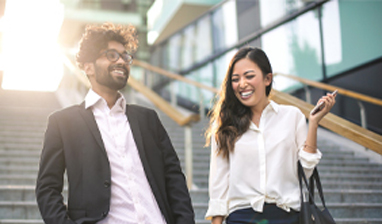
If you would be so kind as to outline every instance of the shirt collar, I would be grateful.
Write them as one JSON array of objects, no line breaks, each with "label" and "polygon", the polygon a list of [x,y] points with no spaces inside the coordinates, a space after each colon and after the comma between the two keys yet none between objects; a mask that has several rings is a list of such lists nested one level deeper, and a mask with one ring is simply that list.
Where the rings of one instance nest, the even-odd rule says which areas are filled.
[{"label": "shirt collar", "polygon": [[[270,102],[264,109],[262,113],[262,116],[264,116],[268,113],[272,111],[273,111],[277,114],[279,110],[279,105],[273,101],[271,99]],[[259,130],[259,128],[251,121],[249,128],[250,129],[255,130]]]},{"label": "shirt collar", "polygon": [[[88,108],[93,106],[99,102],[100,101],[104,100],[103,98],[91,89],[90,88],[85,98],[85,109],[89,109]],[[123,95],[119,92],[119,96],[114,106],[116,106],[120,108],[124,111],[126,110],[126,101]]]},{"label": "shirt collar", "polygon": [[275,103],[274,101],[270,100],[270,102],[267,106],[266,108],[267,110],[271,110],[271,109],[277,114],[279,110],[279,104]]}]

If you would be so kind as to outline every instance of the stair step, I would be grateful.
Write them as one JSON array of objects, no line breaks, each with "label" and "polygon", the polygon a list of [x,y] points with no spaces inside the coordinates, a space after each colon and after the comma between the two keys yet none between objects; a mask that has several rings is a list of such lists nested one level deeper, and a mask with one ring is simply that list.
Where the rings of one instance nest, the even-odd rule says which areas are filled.
[{"label": "stair step", "polygon": [[0,158],[0,165],[2,166],[6,165],[11,166],[17,165],[22,166],[24,165],[29,166],[38,165],[39,163],[39,157],[30,157],[6,158],[2,157],[4,158]]},{"label": "stair step", "polygon": [[37,205],[35,201],[9,201],[11,202],[5,201],[0,201],[0,216],[4,219],[41,219],[41,216]]},{"label": "stair step", "polygon": [[35,185],[37,177],[37,174],[33,175],[16,175],[0,174],[0,185]]},{"label": "stair step", "polygon": [[17,175],[30,175],[34,174],[36,175],[38,171],[38,165],[32,166],[8,166],[0,165],[0,174]]},{"label": "stair step", "polygon": [[40,153],[39,151],[31,150],[8,150],[0,149],[0,158],[9,157],[34,157],[38,158],[40,157]]},{"label": "stair step", "polygon": [[28,143],[12,143],[6,142],[4,143],[0,143],[0,149],[7,150],[41,150],[42,148],[42,140],[41,143],[32,143],[34,144]]},{"label": "stair step", "polygon": [[44,224],[43,220],[35,219],[0,219],[0,224]]},{"label": "stair step", "polygon": [[[0,201],[36,201],[35,194],[35,185],[0,185]],[[62,193],[65,199],[67,198],[67,187],[64,187],[63,193]]]},{"label": "stair step", "polygon": [[0,201],[35,201],[35,186],[31,185],[0,185]]},{"label": "stair step", "polygon": [[335,220],[337,224],[381,224],[382,222],[382,218],[351,218],[353,219],[347,218],[336,218]]}]

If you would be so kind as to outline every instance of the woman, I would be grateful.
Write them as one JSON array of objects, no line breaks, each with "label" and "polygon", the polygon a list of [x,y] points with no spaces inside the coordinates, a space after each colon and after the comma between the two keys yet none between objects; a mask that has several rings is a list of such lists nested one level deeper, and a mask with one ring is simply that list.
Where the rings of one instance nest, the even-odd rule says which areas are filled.
[{"label": "woman", "polygon": [[299,109],[293,106],[279,105],[269,99],[273,77],[271,65],[265,53],[259,48],[246,47],[238,51],[231,61],[222,86],[219,99],[212,112],[210,126],[206,133],[207,139],[207,144],[211,143],[211,156],[209,186],[210,200],[206,218],[220,224],[226,219],[226,224],[263,223],[298,223],[298,212],[300,208],[300,198],[297,171],[297,161],[300,160],[305,172],[308,177],[321,158],[321,153],[316,146],[318,122],[330,111],[335,102],[334,96],[328,94],[318,101],[325,101],[325,107],[317,113],[309,116],[309,125],[307,130],[305,117]]}]

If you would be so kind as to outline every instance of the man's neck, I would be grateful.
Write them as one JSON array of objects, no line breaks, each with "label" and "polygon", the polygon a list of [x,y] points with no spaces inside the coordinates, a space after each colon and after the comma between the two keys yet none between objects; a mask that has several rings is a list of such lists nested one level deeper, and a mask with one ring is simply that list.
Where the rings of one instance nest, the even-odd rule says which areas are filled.
[{"label": "man's neck", "polygon": [[119,92],[115,90],[105,89],[101,90],[95,89],[93,89],[93,91],[103,98],[107,103],[108,107],[111,109],[114,105],[119,97]]}]

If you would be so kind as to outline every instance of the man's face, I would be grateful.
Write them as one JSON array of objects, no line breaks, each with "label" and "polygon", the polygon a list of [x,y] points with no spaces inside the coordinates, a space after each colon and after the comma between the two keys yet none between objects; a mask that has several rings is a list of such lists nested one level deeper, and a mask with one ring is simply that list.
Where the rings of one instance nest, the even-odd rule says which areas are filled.
[{"label": "man's face", "polygon": [[[94,74],[95,82],[92,83],[92,86],[96,88],[101,86],[116,91],[121,89],[125,87],[129,76],[130,68],[129,64],[120,57],[114,62],[109,60],[109,59],[104,52],[94,63]],[[110,50],[118,52],[120,55],[126,52],[124,47],[121,43],[114,41],[110,41],[106,50]]]}]

